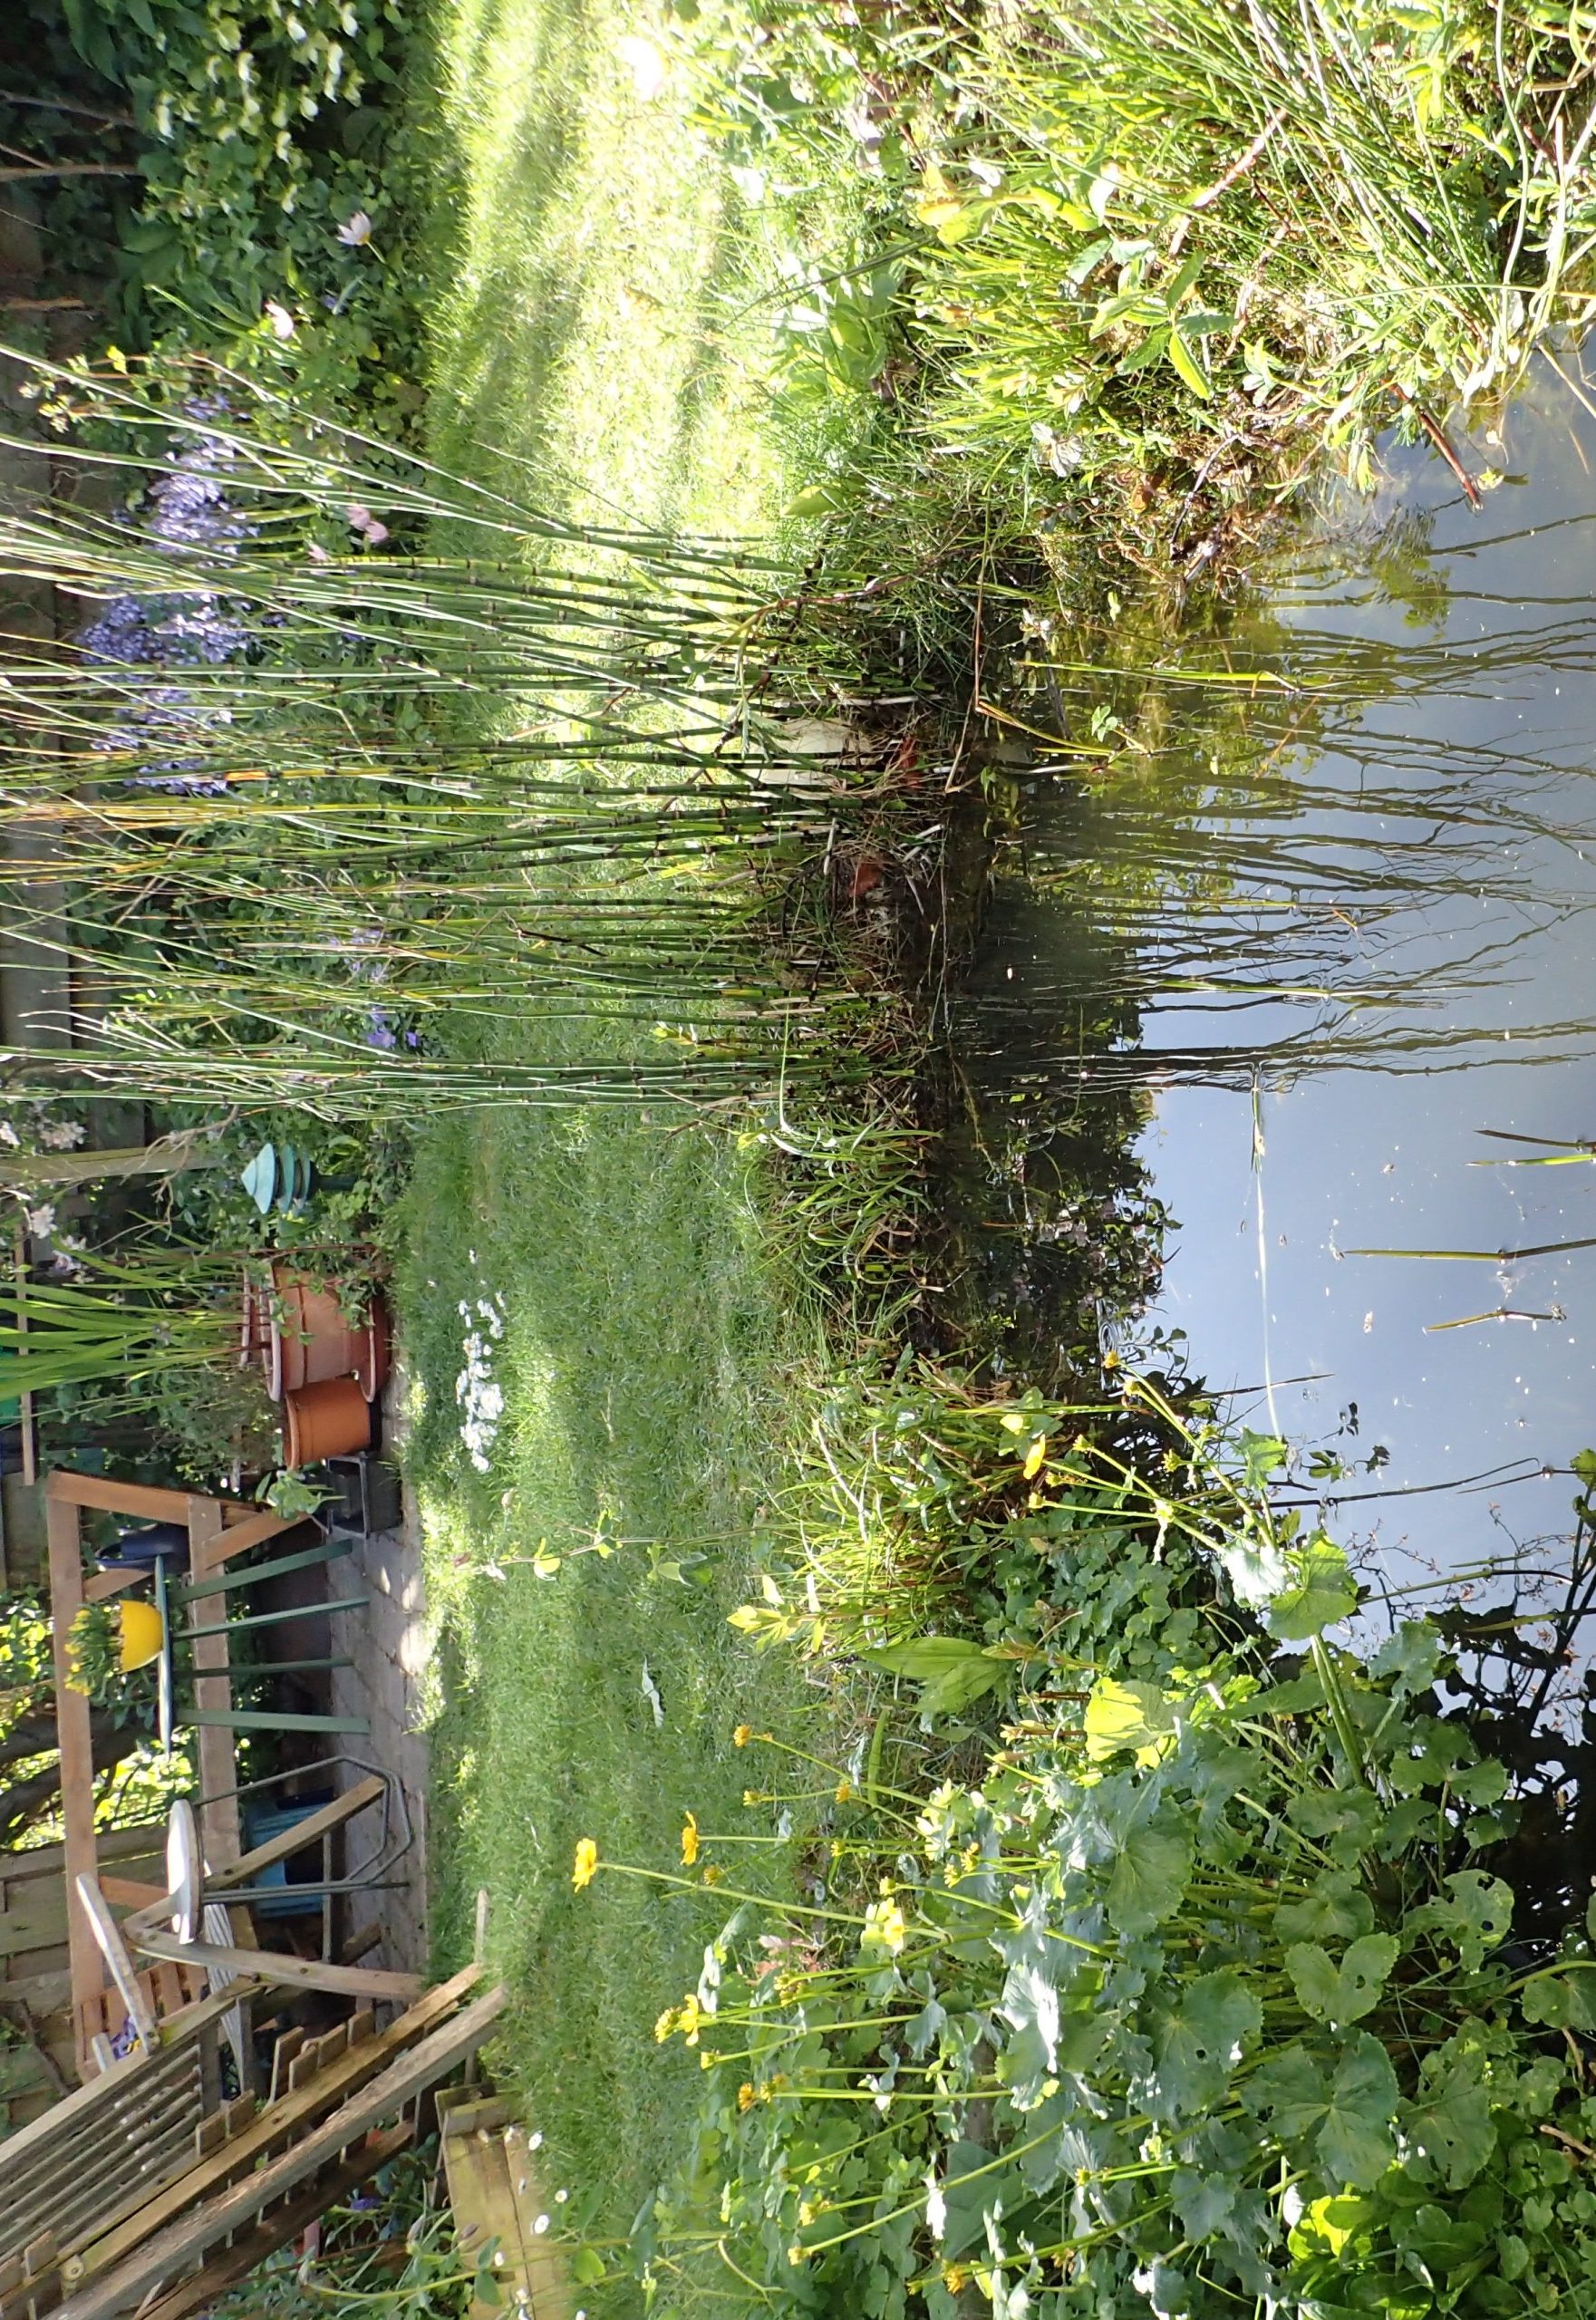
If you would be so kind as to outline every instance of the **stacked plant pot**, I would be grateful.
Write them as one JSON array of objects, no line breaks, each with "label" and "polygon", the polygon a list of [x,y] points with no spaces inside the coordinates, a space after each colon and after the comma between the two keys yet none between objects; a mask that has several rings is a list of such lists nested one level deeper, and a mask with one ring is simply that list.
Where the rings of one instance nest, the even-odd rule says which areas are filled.
[{"label": "stacked plant pot", "polygon": [[269,1297],[255,1295],[246,1303],[245,1353],[256,1352],[263,1364],[271,1397],[284,1406],[285,1464],[293,1469],[368,1448],[373,1436],[373,1406],[390,1371],[390,1334],[385,1307],[377,1296],[364,1322],[351,1324],[334,1291],[316,1285],[289,1263],[278,1262],[272,1267]]}]

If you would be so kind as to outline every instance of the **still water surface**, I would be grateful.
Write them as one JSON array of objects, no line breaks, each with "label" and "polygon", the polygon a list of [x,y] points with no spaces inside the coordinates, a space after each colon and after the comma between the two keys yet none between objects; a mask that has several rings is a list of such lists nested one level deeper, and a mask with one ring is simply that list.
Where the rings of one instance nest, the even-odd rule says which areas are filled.
[{"label": "still water surface", "polygon": [[[1202,755],[1214,744],[1194,696],[1175,696],[1195,735],[1110,791],[1093,839],[1105,884],[1146,865],[1165,898],[1147,962],[1137,1071],[1156,1090],[1145,1155],[1175,1221],[1156,1323],[1186,1331],[1191,1368],[1239,1397],[1248,1422],[1361,1459],[1380,1445],[1389,1464],[1350,1479],[1334,1528],[1404,1582],[1423,1564],[1453,1569],[1570,1523],[1567,1459],[1596,1437],[1596,1247],[1497,1263],[1356,1254],[1361,1249],[1521,1250],[1596,1234],[1596,1168],[1503,1164],[1538,1149],[1483,1136],[1596,1138],[1596,411],[1548,373],[1490,439],[1459,447],[1486,485],[1476,510],[1438,457],[1394,446],[1375,502],[1330,507],[1269,574],[1262,603],[1237,633],[1309,693],[1266,698],[1258,723],[1274,736],[1248,792],[1226,773],[1202,791]],[[1062,1013],[1059,920],[1044,907],[1024,914],[985,975],[1031,1028]],[[1081,875],[1081,807],[1066,779],[1039,807],[1031,867]],[[1484,1475],[1474,1491],[1415,1489]]]}]

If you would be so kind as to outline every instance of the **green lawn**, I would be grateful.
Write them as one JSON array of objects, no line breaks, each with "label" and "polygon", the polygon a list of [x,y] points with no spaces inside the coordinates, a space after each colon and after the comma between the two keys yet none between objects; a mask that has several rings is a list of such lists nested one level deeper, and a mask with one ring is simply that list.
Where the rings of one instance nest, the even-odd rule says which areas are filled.
[{"label": "green lawn", "polygon": [[[434,1923],[440,1971],[469,1955],[476,1890],[490,1893],[490,1956],[516,1995],[496,2064],[547,2141],[553,2181],[598,2197],[603,2227],[620,2232],[686,2147],[699,2084],[694,2055],[653,2041],[655,2018],[692,1986],[725,1903],[605,1875],[577,1896],[569,1873],[579,1836],[617,1861],[673,1868],[687,1812],[708,1832],[736,1832],[753,1765],[730,1742],[740,1721],[801,1736],[816,1710],[791,1663],[755,1660],[726,1622],[754,1585],[750,1525],[803,1417],[801,1379],[817,1332],[772,1277],[734,1139],[623,1110],[550,1112],[506,1107],[422,1128],[398,1296],[416,1407],[408,1464],[423,1508],[427,1589],[440,1632],[432,1668]],[[793,429],[773,426],[757,304],[772,224],[740,216],[721,171],[690,123],[692,68],[679,58],[646,100],[618,42],[647,26],[603,0],[450,0],[436,27],[446,65],[442,100],[465,175],[455,287],[433,317],[434,440],[443,459],[576,512],[748,532],[767,528],[806,478]],[[474,1326],[506,1404],[486,1476],[469,1463],[455,1388]],[[504,1057],[550,1058],[624,1035],[527,1015],[488,1034]],[[787,1871],[760,1851],[721,1851],[775,1877]],[[562,1561],[547,1578],[530,1567],[540,1550]]]},{"label": "green lawn", "polygon": [[[687,1812],[708,1834],[752,1825],[741,1792],[759,1774],[730,1741],[740,1721],[801,1733],[805,1715],[790,1662],[756,1663],[725,1620],[753,1583],[748,1541],[788,1417],[782,1384],[794,1348],[755,1252],[734,1153],[697,1134],[673,1136],[614,1110],[568,1114],[494,1113],[435,1127],[422,1141],[401,1308],[421,1392],[411,1462],[425,1510],[428,1594],[440,1630],[431,1674],[437,1706],[431,1827],[437,1958],[447,1968],[469,1954],[477,1886],[491,1894],[491,1954],[517,1998],[500,2062],[549,2144],[561,2181],[603,2190],[606,2223],[622,2229],[682,2147],[698,2083],[692,2055],[653,2041],[656,2016],[697,1982],[703,1944],[728,1912],[716,1894],[684,1895],[608,1875],[577,1896],[569,1876],[579,1836],[614,1860],[672,1870]],[[454,1384],[461,1366],[467,1303],[507,1402],[488,1476],[475,1472],[461,1445]],[[540,1551],[562,1561],[549,1578],[529,1566]],[[479,1309],[496,1304],[505,1317],[497,1340]]]}]

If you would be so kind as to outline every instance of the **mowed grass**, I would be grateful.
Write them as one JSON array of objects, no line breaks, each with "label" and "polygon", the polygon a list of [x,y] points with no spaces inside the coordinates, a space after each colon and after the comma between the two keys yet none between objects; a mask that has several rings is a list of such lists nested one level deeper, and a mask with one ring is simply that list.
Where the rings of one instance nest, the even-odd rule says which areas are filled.
[{"label": "mowed grass", "polygon": [[[435,1947],[440,1970],[469,1957],[477,1887],[490,1894],[489,1956],[516,1995],[496,2064],[548,2145],[557,2184],[598,2197],[598,2228],[619,2233],[687,2148],[699,2080],[695,2055],[653,2040],[655,2017],[697,1983],[704,1946],[732,1906],[712,1889],[686,1894],[604,1872],[580,1895],[570,1880],[576,1841],[591,1835],[607,1859],[679,1871],[682,1827],[691,1811],[731,1886],[787,1874],[765,1851],[709,1841],[757,1824],[741,1793],[769,1780],[769,1759],[731,1744],[740,1722],[802,1738],[807,1713],[791,1663],[755,1661],[726,1618],[758,1583],[749,1542],[784,1426],[783,1363],[791,1339],[750,1236],[734,1150],[607,1110],[537,1116],[492,1113],[439,1125],[422,1141],[400,1308],[421,1392],[410,1464],[421,1493],[430,1607],[440,1630],[430,1677],[437,1706],[430,1818]],[[454,1387],[469,1328],[484,1339],[507,1405],[487,1477],[473,1470],[461,1442]],[[561,1560],[547,1578],[531,1567],[538,1555]],[[505,1315],[497,1340],[482,1308]]]},{"label": "mowed grass", "polygon": [[[576,1840],[590,1835],[609,1860],[672,1870],[688,1812],[708,1835],[754,1824],[742,1789],[770,1786],[769,1766],[731,1745],[740,1722],[799,1741],[824,1715],[789,1662],[754,1658],[726,1619],[758,1586],[751,1527],[805,1415],[800,1380],[816,1344],[775,1281],[735,1136],[658,1113],[503,1107],[422,1125],[397,1297],[416,1403],[407,1464],[422,1508],[427,1594],[439,1635],[431,1671],[433,1924],[440,1972],[469,1956],[478,1888],[490,1896],[488,1953],[515,2001],[493,2064],[547,2141],[551,2184],[597,2201],[595,2232],[624,2235],[659,2180],[688,2156],[700,2081],[695,2054],[653,2039],[655,2019],[697,1982],[704,1947],[731,1904],[604,1873],[581,1895],[570,1884]],[[433,319],[433,435],[441,460],[599,521],[679,522],[740,535],[766,529],[806,478],[772,413],[758,294],[763,223],[750,227],[692,119],[692,72],[673,54],[656,95],[643,97],[619,44],[649,22],[600,0],[447,0],[433,28],[444,63],[438,93],[464,178],[456,283]],[[635,1031],[526,1013],[485,1035],[493,1053],[522,1062],[617,1051]],[[469,1464],[456,1388],[471,1329],[483,1338],[506,1406],[486,1476]],[[786,1853],[709,1845],[730,1886],[788,1877]]]}]

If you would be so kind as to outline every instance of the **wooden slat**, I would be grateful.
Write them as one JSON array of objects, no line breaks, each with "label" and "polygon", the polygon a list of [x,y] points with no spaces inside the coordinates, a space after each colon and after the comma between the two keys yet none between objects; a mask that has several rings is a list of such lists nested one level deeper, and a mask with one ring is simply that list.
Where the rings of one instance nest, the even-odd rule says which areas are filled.
[{"label": "wooden slat", "polygon": [[211,1871],[207,1878],[207,1892],[225,1890],[255,1881],[269,1868],[292,1857],[305,1846],[317,1842],[384,1794],[388,1784],[373,1774],[361,1780],[326,1804],[227,1866]]},{"label": "wooden slat", "polygon": [[228,2177],[285,2135],[299,2135],[326,2104],[339,2102],[448,2017],[480,1978],[480,1969],[473,1967],[432,1989],[385,2031],[348,2054],[337,2066],[305,2089],[273,2102],[258,2112],[248,2129],[205,2168],[197,2169],[150,2201],[135,2219],[82,2249],[76,2268],[79,2277],[119,2264],[140,2241],[181,2216],[189,2204],[214,2200]]},{"label": "wooden slat", "polygon": [[270,1508],[253,1510],[221,1529],[219,1537],[211,1539],[204,1567],[206,1572],[214,1572],[240,1554],[296,1525],[302,1517],[285,1516]]},{"label": "wooden slat", "polygon": [[58,1478],[53,1474],[46,1484],[47,1523],[57,1736],[60,1755],[68,1940],[75,2004],[94,1996],[105,1986],[105,1968],[75,1884],[79,1872],[93,1873],[97,1864],[94,1832],[93,1768],[90,1702],[87,1696],[72,1688],[68,1640],[72,1625],[82,1603],[81,1519],[77,1505],[52,1488]]},{"label": "wooden slat", "polygon": [[[197,1735],[199,1788],[206,1801],[199,1812],[205,1855],[213,1870],[237,1861],[242,1849],[237,1800],[231,1793],[237,1785],[234,1734],[224,1726],[201,1725]],[[192,1637],[195,1706],[200,1710],[225,1715],[232,1706],[231,1684],[226,1673],[229,1648],[225,1633]],[[197,1495],[184,1501],[190,1542],[190,1571],[196,1577],[207,1576],[224,1528],[220,1503],[213,1498]]]},{"label": "wooden slat", "polygon": [[[198,2214],[186,2212],[140,2243],[128,2258],[64,2301],[60,2320],[109,2320],[140,2304],[149,2292],[196,2261],[212,2243],[249,2227],[275,2201],[293,2194],[319,2170],[338,2160],[346,2148],[385,2118],[392,2118],[477,2048],[501,2013],[508,1995],[501,1984],[484,1994],[401,2055],[271,2163],[203,2203]],[[259,2123],[208,2164],[214,2167],[243,2151]]]},{"label": "wooden slat", "polygon": [[137,1520],[186,1522],[190,1495],[178,1491],[111,1480],[58,1468],[46,1476],[44,1489],[48,1503],[106,1511]]},{"label": "wooden slat", "polygon": [[283,1952],[243,1948],[199,1941],[189,1943],[152,1927],[135,1936],[136,1947],[146,1953],[206,1967],[223,1967],[278,1986],[295,1986],[340,1995],[408,2001],[420,1996],[426,1986],[421,1977],[360,1967],[346,1967],[330,1961],[303,1958]]},{"label": "wooden slat", "polygon": [[[63,2134],[86,2116],[109,2104],[150,2065],[147,2057],[132,2054],[114,2062],[110,2072],[77,2088],[41,2121],[33,2123],[7,2138],[3,2147],[8,2172],[40,2141]],[[184,2037],[198,2035],[211,2021],[219,2020],[237,2001],[237,1987],[198,2002],[165,2026],[162,2038],[162,2049]]]},{"label": "wooden slat", "polygon": [[[98,1833],[97,1849],[102,1860],[161,1860],[164,1852],[164,1823],[139,1823]],[[19,1881],[41,1877],[58,1878],[65,1871],[64,1847],[59,1844],[45,1844],[0,1855],[0,1891]]]},{"label": "wooden slat", "polygon": [[[368,1776],[290,1828],[219,1868],[208,1868],[206,1889],[207,1896],[220,1896],[238,1886],[255,1882],[271,1867],[292,1857],[307,1844],[314,1843],[383,1794],[386,1784],[380,1776]],[[124,1929],[133,1938],[148,1926],[158,1926],[171,1915],[171,1897],[163,1894],[158,1902],[150,1904],[128,1921]]]},{"label": "wooden slat", "polygon": [[313,2184],[209,2257],[205,2265],[153,2302],[140,2306],[140,2320],[181,2320],[206,2306],[306,2229],[331,2206],[338,2203],[394,2158],[413,2138],[413,2123],[404,2121],[369,2136],[337,2166],[318,2175]]},{"label": "wooden slat", "polygon": [[85,1601],[94,1603],[111,1600],[140,1582],[148,1580],[150,1575],[149,1570],[131,1565],[123,1568],[102,1570],[91,1574],[84,1580],[83,1593]]},{"label": "wooden slat", "polygon": [[162,1887],[102,1871],[99,1879],[100,1890],[104,1899],[118,1907],[131,1909],[167,1905],[168,1898]]}]

